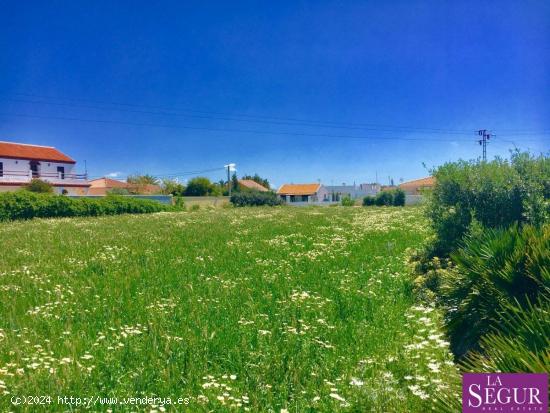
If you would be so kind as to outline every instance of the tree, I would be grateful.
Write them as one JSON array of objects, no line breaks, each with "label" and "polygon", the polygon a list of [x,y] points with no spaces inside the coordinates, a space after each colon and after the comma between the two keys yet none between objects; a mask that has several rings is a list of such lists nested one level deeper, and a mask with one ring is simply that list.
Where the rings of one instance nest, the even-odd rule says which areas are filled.
[{"label": "tree", "polygon": [[162,189],[162,193],[166,195],[183,196],[185,192],[185,186],[175,180],[169,179],[165,179],[163,180],[162,181],[161,187]]},{"label": "tree", "polygon": [[148,174],[140,175],[136,174],[138,175],[131,175],[127,177],[127,183],[131,184],[140,185],[156,185],[160,184],[158,178]]},{"label": "tree", "polygon": [[240,179],[245,179],[254,181],[268,189],[270,189],[270,184],[268,180],[264,178],[261,178],[257,173],[252,176],[253,175],[245,175]]},{"label": "tree", "polygon": [[24,186],[23,188],[28,191],[38,193],[53,193],[53,186],[46,182],[42,180],[38,179],[32,179],[30,183]]},{"label": "tree", "polygon": [[185,196],[205,196],[211,194],[213,189],[211,181],[205,177],[197,177],[190,180],[185,190]]},{"label": "tree", "polygon": [[237,192],[239,192],[240,191],[239,182],[238,178],[235,172],[234,172],[231,178],[231,183],[232,191]]},{"label": "tree", "polygon": [[144,175],[131,175],[127,177],[127,183],[130,184],[128,191],[133,194],[147,194],[153,192],[159,192],[157,191],[151,191],[151,188],[147,188],[153,185],[159,185],[159,179],[151,175],[146,174]]}]

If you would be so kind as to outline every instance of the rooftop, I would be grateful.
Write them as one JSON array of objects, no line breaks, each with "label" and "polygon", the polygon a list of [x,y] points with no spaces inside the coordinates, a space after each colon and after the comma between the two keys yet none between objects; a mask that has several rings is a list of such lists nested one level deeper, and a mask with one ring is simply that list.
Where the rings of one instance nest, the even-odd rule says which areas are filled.
[{"label": "rooftop", "polygon": [[283,184],[276,193],[286,195],[312,195],[318,192],[321,185],[318,183],[314,183],[312,184]]},{"label": "rooftop", "polygon": [[75,164],[77,162],[53,147],[10,142],[0,141],[0,158],[23,159],[27,160],[46,161]]}]

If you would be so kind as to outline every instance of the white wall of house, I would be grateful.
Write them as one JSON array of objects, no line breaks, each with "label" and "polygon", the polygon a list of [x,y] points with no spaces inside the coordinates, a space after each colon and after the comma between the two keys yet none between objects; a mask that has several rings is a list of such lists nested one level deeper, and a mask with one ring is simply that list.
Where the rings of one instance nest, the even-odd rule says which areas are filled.
[{"label": "white wall of house", "polygon": [[[64,189],[70,194],[78,195],[87,193],[87,188],[72,186],[85,184],[88,182],[81,176],[76,176],[76,171],[75,164],[58,162],[44,161],[38,161],[38,178],[54,185],[54,190],[59,193],[62,193]],[[0,191],[14,190],[19,189],[21,185],[29,182],[33,176],[31,170],[31,161],[22,159],[0,158]],[[58,172],[58,167],[64,168],[64,173]],[[14,185],[7,185],[13,183]]]}]

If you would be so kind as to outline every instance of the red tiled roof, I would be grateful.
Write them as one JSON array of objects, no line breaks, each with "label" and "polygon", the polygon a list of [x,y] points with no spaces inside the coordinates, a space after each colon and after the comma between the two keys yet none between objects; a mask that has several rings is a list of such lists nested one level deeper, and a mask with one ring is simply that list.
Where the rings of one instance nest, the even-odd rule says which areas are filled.
[{"label": "red tiled roof", "polygon": [[269,191],[267,188],[260,184],[252,180],[248,179],[242,179],[238,181],[240,185],[244,187],[249,189],[256,190],[264,192]]},{"label": "red tiled roof", "polygon": [[54,162],[69,163],[73,164],[77,162],[53,147],[7,142],[0,141],[0,158],[24,159],[42,161],[49,161]]},{"label": "red tiled roof", "polygon": [[108,178],[104,177],[89,181],[91,185],[88,193],[91,195],[105,195],[111,190],[115,188],[121,188],[130,190],[135,189],[139,189],[140,194],[155,194],[161,192],[161,188],[159,185],[151,184],[138,185],[134,184],[130,184],[126,182]]},{"label": "red tiled roof", "polygon": [[418,188],[433,187],[435,183],[435,178],[433,177],[425,177],[427,178],[423,178],[415,180],[405,182],[400,184],[399,187],[403,189],[411,189]]},{"label": "red tiled roof", "polygon": [[129,184],[125,182],[113,179],[103,177],[103,178],[94,179],[89,181],[91,185],[91,188],[125,188],[129,187]]},{"label": "red tiled roof", "polygon": [[312,195],[317,193],[321,185],[318,182],[313,184],[283,184],[276,193],[286,195]]}]

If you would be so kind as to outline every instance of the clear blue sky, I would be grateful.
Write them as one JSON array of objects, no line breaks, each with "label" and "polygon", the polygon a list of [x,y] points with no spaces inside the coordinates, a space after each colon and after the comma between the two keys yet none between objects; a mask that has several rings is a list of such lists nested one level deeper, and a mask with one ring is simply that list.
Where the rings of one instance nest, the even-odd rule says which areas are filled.
[{"label": "clear blue sky", "polygon": [[[418,178],[427,175],[423,163],[430,167],[452,159],[479,157],[481,150],[472,131],[485,127],[498,135],[488,149],[489,156],[506,155],[513,144],[539,153],[550,150],[550,1],[408,1],[312,2],[155,2],[3,1],[0,22],[0,139],[56,146],[77,160],[81,170],[86,159],[90,175],[149,173],[157,175],[222,167],[227,162],[236,162],[239,174],[256,172],[275,182],[369,182],[378,174],[380,181]],[[205,174],[216,180],[224,177],[222,171]]]}]

